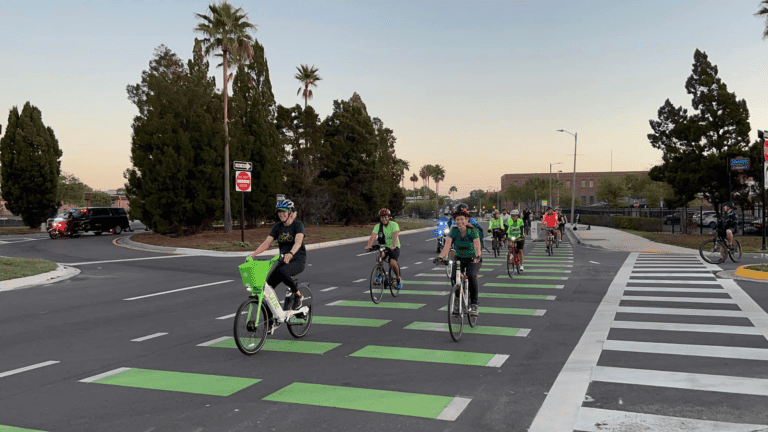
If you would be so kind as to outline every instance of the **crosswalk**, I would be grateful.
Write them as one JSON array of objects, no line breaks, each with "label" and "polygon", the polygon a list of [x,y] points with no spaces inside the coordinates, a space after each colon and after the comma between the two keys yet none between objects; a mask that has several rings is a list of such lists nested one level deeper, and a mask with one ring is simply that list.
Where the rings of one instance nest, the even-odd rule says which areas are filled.
[{"label": "crosswalk", "polygon": [[764,408],[768,406],[768,315],[731,279],[719,279],[712,273],[720,267],[703,262],[696,255],[667,255],[632,253],[622,267],[579,343],[561,372],[529,430],[533,432],[563,430],[584,432],[599,431],[768,431],[768,417]]}]

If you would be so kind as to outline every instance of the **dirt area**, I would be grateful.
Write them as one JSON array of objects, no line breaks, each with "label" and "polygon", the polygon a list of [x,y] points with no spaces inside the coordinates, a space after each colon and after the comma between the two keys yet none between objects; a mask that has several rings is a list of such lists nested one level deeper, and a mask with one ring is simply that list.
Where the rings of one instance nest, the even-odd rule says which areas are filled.
[{"label": "dirt area", "polygon": [[[242,251],[253,250],[266,239],[270,231],[270,225],[258,228],[245,230],[245,243],[241,242],[241,233],[239,228],[228,233],[218,229],[184,237],[174,237],[152,233],[147,233],[135,235],[130,239],[133,241],[158,246],[201,249],[223,251]],[[337,225],[315,226],[305,226],[306,235],[304,244],[311,244],[367,236],[372,233],[374,224],[345,226]],[[397,221],[402,231],[431,226],[431,222],[418,219],[409,219],[411,220]]]}]

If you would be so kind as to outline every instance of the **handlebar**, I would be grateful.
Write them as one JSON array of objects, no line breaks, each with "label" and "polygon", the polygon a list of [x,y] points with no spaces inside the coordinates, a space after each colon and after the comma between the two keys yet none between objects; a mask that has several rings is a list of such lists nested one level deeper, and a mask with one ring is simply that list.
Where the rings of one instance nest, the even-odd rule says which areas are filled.
[{"label": "handlebar", "polygon": [[373,244],[370,249],[366,249],[366,250],[373,251],[383,250],[385,251],[390,250],[390,248],[379,244]]}]

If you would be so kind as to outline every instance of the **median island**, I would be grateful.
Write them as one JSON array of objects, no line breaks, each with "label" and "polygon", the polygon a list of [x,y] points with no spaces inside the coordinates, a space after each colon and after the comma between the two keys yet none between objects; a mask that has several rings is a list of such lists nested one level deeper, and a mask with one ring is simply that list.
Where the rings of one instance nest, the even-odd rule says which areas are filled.
[{"label": "median island", "polygon": [[58,266],[55,262],[39,259],[20,258],[8,257],[0,257],[0,281],[4,281],[19,278],[37,275],[55,270]]},{"label": "median island", "polygon": [[[255,250],[259,244],[265,240],[273,224],[266,224],[260,227],[245,230],[245,242],[241,242],[241,233],[239,227],[226,234],[221,228],[185,236],[176,236],[151,233],[136,234],[131,237],[131,241],[156,246],[222,251],[241,251]],[[340,225],[305,225],[306,234],[304,244],[311,244],[369,236],[373,232],[374,223],[362,225],[358,224],[346,226]],[[400,226],[401,232],[428,227],[436,224],[422,219],[405,219],[403,220],[395,220]]]}]

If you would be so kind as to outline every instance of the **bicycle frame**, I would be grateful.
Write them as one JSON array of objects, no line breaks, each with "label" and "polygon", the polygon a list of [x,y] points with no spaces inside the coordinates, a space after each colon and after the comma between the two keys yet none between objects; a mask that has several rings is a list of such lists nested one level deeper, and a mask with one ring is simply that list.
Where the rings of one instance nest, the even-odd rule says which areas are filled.
[{"label": "bicycle frame", "polygon": [[[269,284],[265,282],[264,286],[260,294],[256,295],[258,299],[258,307],[256,311],[255,326],[259,323],[261,307],[264,302],[264,298],[267,298],[266,304],[275,320],[279,323],[281,323],[289,321],[291,317],[299,313],[308,313],[310,308],[306,305],[297,310],[291,310],[285,311],[282,307],[273,288]],[[268,274],[267,278],[268,280],[274,270],[274,265]],[[312,301],[310,296],[303,296],[304,300]],[[250,320],[250,315],[247,319]]]}]

